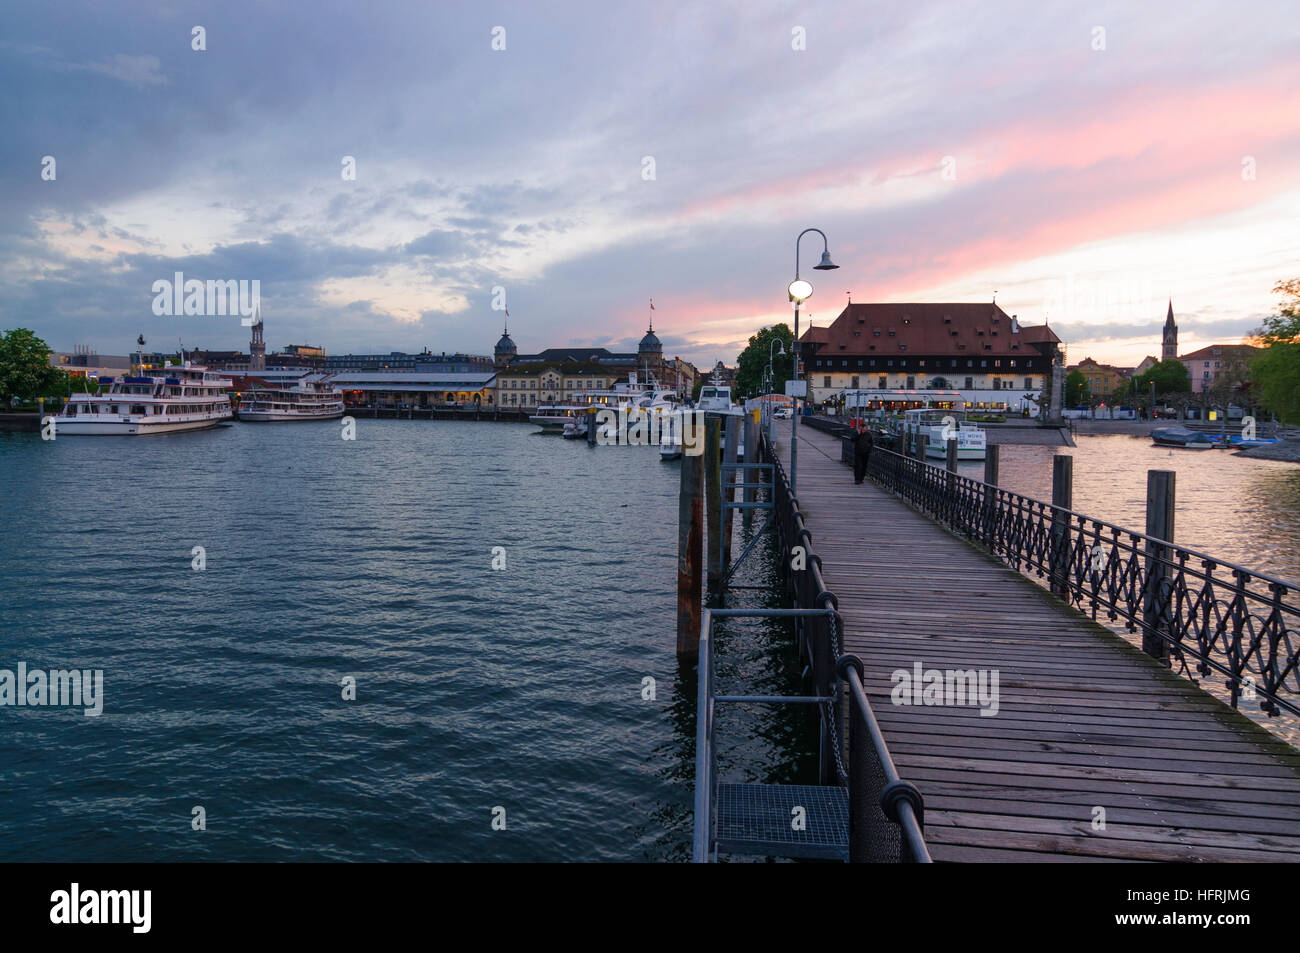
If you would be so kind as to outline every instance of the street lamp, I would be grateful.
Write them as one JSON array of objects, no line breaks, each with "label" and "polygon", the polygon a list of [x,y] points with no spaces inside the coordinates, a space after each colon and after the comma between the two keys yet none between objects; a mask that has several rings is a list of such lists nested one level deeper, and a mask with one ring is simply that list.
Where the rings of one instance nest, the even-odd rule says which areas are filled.
[{"label": "street lamp", "polygon": [[[814,270],[831,270],[839,268],[831,259],[828,249],[828,242],[825,235],[820,229],[808,228],[799,234],[796,240],[796,272],[794,281],[788,287],[789,300],[794,303],[793,378],[797,385],[800,379],[799,308],[813,293],[813,286],[799,277],[799,248],[802,237],[809,232],[817,232],[823,239],[824,250],[818,265],[814,266]],[[797,434],[799,414],[798,396],[793,394],[792,435],[790,455],[790,486],[792,495],[796,488],[797,460]]]},{"label": "street lamp", "polygon": [[775,380],[773,363],[774,355],[773,346],[780,347],[779,353],[785,355],[783,343],[777,338],[773,338],[769,346],[769,359],[768,378],[770,382]]}]

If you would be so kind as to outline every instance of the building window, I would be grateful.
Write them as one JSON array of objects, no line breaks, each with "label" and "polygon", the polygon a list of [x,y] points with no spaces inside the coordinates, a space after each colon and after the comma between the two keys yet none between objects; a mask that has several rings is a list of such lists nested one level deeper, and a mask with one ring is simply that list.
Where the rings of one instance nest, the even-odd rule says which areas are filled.
[{"label": "building window", "polygon": [[851,384],[852,389],[858,389],[860,385],[859,384],[859,378],[856,374],[851,379],[852,383]]},{"label": "building window", "polygon": [[1024,381],[1024,385],[1025,389],[1029,390],[1033,390],[1033,381],[1032,377],[1025,377]]},{"label": "building window", "polygon": [[973,389],[973,377],[965,377],[965,385],[964,385],[966,389]]},{"label": "building window", "polygon": [[994,377],[992,383],[992,389],[996,390],[1000,390],[1002,382],[1000,378]]},{"label": "building window", "polygon": [[831,376],[824,376],[824,382],[823,386],[826,388],[831,388]]},{"label": "building window", "polygon": [[885,389],[887,386],[887,379],[883,376],[878,377],[878,389]]},{"label": "building window", "polygon": [[906,379],[906,385],[907,389],[915,389],[915,376],[908,376]]}]

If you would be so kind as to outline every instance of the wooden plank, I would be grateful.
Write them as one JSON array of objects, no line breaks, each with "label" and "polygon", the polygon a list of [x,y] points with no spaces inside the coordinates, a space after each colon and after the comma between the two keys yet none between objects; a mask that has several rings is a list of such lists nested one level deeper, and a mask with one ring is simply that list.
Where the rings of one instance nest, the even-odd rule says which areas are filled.
[{"label": "wooden plank", "polygon": [[[1138,634],[1126,640],[1050,594],[1042,581],[1025,577],[873,485],[854,486],[835,439],[811,428],[800,428],[799,498],[827,584],[839,599],[847,650],[864,660],[866,689],[901,775],[919,786],[927,799],[926,836],[938,861],[1300,861],[1300,753],[1140,651]],[[924,670],[998,670],[998,714],[981,717],[978,705],[893,705],[894,671],[911,672],[918,661]],[[1107,810],[1107,831],[1092,830],[1092,807]],[[1098,619],[1106,621],[1105,607],[1093,607]]]}]

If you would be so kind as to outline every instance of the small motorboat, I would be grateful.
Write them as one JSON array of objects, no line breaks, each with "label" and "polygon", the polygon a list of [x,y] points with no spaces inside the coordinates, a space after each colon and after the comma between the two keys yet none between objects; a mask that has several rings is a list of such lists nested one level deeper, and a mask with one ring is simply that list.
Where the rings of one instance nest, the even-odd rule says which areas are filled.
[{"label": "small motorboat", "polygon": [[1245,449],[1263,446],[1273,445],[1279,443],[1278,438],[1246,438],[1239,434],[1228,437],[1228,447],[1231,449]]},{"label": "small motorboat", "polygon": [[1150,435],[1156,445],[1195,450],[1206,450],[1215,447],[1215,441],[1207,434],[1181,427],[1164,427],[1152,429]]}]

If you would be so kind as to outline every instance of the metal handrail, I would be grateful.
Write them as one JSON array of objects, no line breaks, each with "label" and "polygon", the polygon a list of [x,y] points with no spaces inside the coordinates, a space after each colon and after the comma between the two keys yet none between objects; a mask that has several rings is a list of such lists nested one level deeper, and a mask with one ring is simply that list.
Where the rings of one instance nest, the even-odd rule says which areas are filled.
[{"label": "metal handrail", "polygon": [[1176,671],[1194,681],[1215,671],[1224,676],[1234,708],[1240,698],[1260,696],[1260,708],[1271,715],[1300,712],[1300,585],[1178,544],[964,476],[879,446],[871,454],[868,473],[880,484],[945,525],[978,542],[1005,563],[1023,574],[1049,580],[1056,594],[1097,621],[1099,611],[1131,632],[1142,631],[1170,654]]},{"label": "metal handrail", "polygon": [[[863,665],[857,657],[843,654],[842,639],[843,625],[836,596],[825,586],[821,560],[812,547],[812,537],[796,498],[791,494],[785,470],[765,434],[760,436],[760,458],[772,464],[778,530],[787,554],[792,543],[805,546],[805,572],[788,574],[794,581],[796,605],[817,607],[827,622],[826,631],[810,633],[804,641],[813,664],[813,678],[817,697],[834,699],[820,708],[824,753],[828,747],[839,771],[842,760],[839,699],[841,679],[848,684],[850,721],[848,735],[850,747],[847,776],[841,774],[835,779],[847,786],[850,821],[850,861],[887,860],[931,862],[923,830],[924,800],[917,787],[901,779],[862,685]],[[877,764],[886,781],[877,799],[870,796],[868,765]],[[891,839],[887,831],[898,831],[899,850],[890,856],[873,847]]]}]

